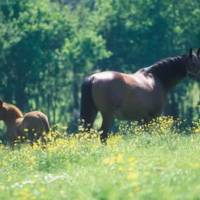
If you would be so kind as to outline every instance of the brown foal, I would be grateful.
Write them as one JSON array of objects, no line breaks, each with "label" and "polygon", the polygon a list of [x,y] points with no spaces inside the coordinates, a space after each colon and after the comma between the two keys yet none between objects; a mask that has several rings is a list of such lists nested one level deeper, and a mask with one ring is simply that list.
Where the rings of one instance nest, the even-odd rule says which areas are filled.
[{"label": "brown foal", "polygon": [[6,125],[7,129],[6,134],[11,145],[14,145],[14,142],[19,139],[23,142],[23,139],[28,139],[33,145],[33,142],[40,138],[44,141],[43,134],[49,132],[49,124],[47,116],[43,113],[39,111],[35,111],[29,112],[24,115],[22,113],[17,107],[11,104],[6,103],[0,100],[0,120],[4,121]]}]

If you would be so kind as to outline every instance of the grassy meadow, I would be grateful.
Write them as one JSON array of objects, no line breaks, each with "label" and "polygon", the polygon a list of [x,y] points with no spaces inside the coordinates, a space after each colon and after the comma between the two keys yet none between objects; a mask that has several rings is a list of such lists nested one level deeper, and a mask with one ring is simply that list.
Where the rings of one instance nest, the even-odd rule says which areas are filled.
[{"label": "grassy meadow", "polygon": [[193,128],[181,130],[178,125],[174,126],[174,121],[170,118],[161,118],[144,127],[121,125],[117,134],[110,136],[107,145],[100,144],[99,140],[98,133],[82,133],[66,137],[60,136],[55,132],[48,137],[50,141],[45,149],[36,143],[32,148],[29,144],[17,145],[13,150],[7,146],[0,145],[0,199],[30,200],[39,199],[66,199],[75,200],[97,199],[102,200],[111,199],[115,200],[120,199],[124,200],[133,199],[199,199],[200,197],[200,133],[200,123],[196,123]]}]

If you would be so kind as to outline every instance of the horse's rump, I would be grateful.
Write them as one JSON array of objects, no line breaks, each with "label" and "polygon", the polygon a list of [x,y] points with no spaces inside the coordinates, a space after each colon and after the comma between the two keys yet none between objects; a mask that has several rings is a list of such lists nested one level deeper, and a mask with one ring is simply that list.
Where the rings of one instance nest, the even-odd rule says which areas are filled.
[{"label": "horse's rump", "polygon": [[23,123],[25,124],[27,128],[34,128],[34,127],[36,128],[44,131],[47,132],[49,131],[49,124],[47,116],[43,113],[39,111],[31,111],[33,112],[29,112],[24,115]]},{"label": "horse's rump", "polygon": [[[27,135],[29,139],[32,140],[35,138],[37,139],[43,135],[41,134],[48,133],[49,129],[49,124],[48,119],[46,115],[39,111],[33,111],[25,114],[21,125],[20,127],[21,131],[23,131],[25,135]],[[27,131],[27,134],[26,133]]]}]

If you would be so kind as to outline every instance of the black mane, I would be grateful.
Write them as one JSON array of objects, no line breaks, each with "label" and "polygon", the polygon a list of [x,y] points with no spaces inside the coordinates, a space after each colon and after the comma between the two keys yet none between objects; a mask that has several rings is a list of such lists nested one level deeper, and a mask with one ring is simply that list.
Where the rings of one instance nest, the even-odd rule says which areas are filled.
[{"label": "black mane", "polygon": [[186,57],[184,54],[183,56],[171,57],[167,58],[157,62],[151,66],[147,68],[147,73],[152,73],[155,77],[159,79],[164,88],[168,90],[171,88],[182,79],[186,76],[187,72],[186,66],[187,67]]}]

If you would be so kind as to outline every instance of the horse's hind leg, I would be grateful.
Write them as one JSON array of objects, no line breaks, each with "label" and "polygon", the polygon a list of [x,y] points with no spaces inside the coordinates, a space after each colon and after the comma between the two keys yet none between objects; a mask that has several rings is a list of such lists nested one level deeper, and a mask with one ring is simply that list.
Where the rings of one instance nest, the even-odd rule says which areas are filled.
[{"label": "horse's hind leg", "polygon": [[113,117],[110,115],[104,115],[102,114],[103,119],[101,129],[100,127],[100,131],[103,131],[100,136],[100,139],[102,143],[106,144],[107,139],[108,135],[108,132],[112,125],[113,121]]}]

